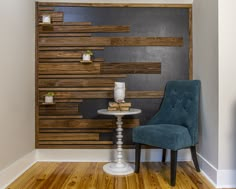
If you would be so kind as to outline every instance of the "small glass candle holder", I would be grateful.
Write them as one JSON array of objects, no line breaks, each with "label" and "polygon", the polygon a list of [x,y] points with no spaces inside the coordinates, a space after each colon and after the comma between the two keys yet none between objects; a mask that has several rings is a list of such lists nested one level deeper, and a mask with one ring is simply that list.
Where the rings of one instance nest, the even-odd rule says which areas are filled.
[{"label": "small glass candle holder", "polygon": [[51,16],[49,15],[42,15],[42,23],[45,24],[51,24]]}]

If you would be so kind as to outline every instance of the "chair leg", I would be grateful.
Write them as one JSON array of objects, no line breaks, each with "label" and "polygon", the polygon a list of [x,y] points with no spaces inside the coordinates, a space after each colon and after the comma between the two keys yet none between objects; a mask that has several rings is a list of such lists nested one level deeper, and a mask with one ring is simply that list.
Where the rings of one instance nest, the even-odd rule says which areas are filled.
[{"label": "chair leg", "polygon": [[165,163],[166,157],[166,149],[163,149],[162,158],[162,163]]},{"label": "chair leg", "polygon": [[171,181],[170,185],[173,186],[175,186],[176,180],[176,176],[177,162],[177,151],[175,151],[171,150],[171,172],[170,177],[171,175]]},{"label": "chair leg", "polygon": [[136,143],[135,148],[135,172],[138,173],[139,173],[140,166],[140,162],[141,148],[141,144]]},{"label": "chair leg", "polygon": [[191,148],[191,151],[192,159],[196,170],[198,171],[196,172],[200,172],[200,170],[197,158],[196,150],[196,146],[191,146],[190,150]]}]

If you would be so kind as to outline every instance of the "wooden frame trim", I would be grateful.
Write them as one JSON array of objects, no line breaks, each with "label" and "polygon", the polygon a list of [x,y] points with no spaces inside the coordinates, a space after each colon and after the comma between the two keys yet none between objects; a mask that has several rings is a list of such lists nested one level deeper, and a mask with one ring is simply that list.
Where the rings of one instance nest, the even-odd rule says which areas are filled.
[{"label": "wooden frame trim", "polygon": [[192,80],[193,78],[193,43],[192,39],[193,41],[192,36],[192,8],[189,8],[189,80]]},{"label": "wooden frame trim", "polygon": [[39,60],[38,56],[38,45],[39,35],[38,26],[36,21],[38,18],[39,4],[37,1],[35,4],[35,147],[37,148],[39,147],[38,142],[39,124],[39,101],[38,84],[38,77],[37,79],[38,73],[38,64]]},{"label": "wooden frame trim", "polygon": [[37,1],[39,2],[39,6],[46,6],[69,7],[83,6],[84,7],[122,7],[139,8],[157,7],[164,8],[192,8],[192,4],[163,4],[159,3],[155,4],[151,3],[63,3],[43,2]]}]

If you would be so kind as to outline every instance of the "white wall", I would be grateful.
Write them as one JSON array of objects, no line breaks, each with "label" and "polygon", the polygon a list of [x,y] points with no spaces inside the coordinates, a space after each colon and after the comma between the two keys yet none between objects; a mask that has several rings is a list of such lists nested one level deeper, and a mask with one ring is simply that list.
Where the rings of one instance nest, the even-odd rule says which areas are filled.
[{"label": "white wall", "polygon": [[5,1],[1,1],[0,10],[0,22],[1,24],[0,35],[0,97],[1,101],[0,106],[0,170],[1,170],[34,149],[34,71],[34,2],[31,0],[7,0]]},{"label": "white wall", "polygon": [[[198,152],[200,155],[199,161],[200,159],[201,168],[207,172],[207,169],[211,169],[211,164],[214,168],[218,168],[218,144],[219,140],[218,135],[218,0],[195,0],[193,3],[193,78],[201,80],[201,92],[200,115],[200,132]],[[216,181],[216,174],[210,175],[210,177],[212,180]],[[209,162],[205,162],[206,159]]]},{"label": "white wall", "polygon": [[219,169],[226,170],[236,170],[236,83],[235,85],[236,77],[236,57],[235,59],[236,51],[236,40],[235,36],[236,32],[236,22],[235,24],[236,12],[235,10],[236,6],[236,0],[219,0],[219,139],[220,137],[219,146]]}]

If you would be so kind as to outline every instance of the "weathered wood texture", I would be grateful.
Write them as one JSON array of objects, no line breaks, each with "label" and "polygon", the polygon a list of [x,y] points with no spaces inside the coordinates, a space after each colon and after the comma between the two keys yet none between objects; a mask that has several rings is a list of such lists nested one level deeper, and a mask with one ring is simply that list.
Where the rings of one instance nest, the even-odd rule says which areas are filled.
[{"label": "weathered wood texture", "polygon": [[158,7],[165,8],[191,8],[192,6],[192,4],[174,4],[154,3],[156,4],[150,3],[137,3],[139,4],[133,3],[60,3],[40,2],[40,5],[41,7],[46,6],[65,7],[69,6],[70,7],[78,7],[76,6],[85,7],[134,7],[132,8],[138,7],[143,8],[141,7],[150,8]]},{"label": "weathered wood texture", "polygon": [[91,26],[69,25],[63,25],[59,26],[57,25],[53,25],[53,29],[49,31],[45,31],[41,25],[39,28],[39,32],[44,32],[67,33],[77,33],[92,32],[90,33],[99,32],[110,32],[114,33],[119,32],[128,32],[130,31],[129,26]]},{"label": "weathered wood texture", "polygon": [[101,73],[104,74],[140,74],[138,73],[147,74],[160,74],[161,72],[161,63],[144,63],[146,62],[138,63],[132,63],[126,62],[128,63],[102,63],[101,66]]},{"label": "weathered wood texture", "polygon": [[[105,163],[91,163],[61,162],[37,162],[29,169],[8,186],[7,189],[17,189],[21,188],[28,189],[54,188],[61,189],[99,189],[167,189],[171,188],[169,185],[169,179],[170,170],[169,163],[164,164],[151,162],[145,163],[141,163],[140,172],[139,174],[133,174],[126,176],[114,176],[106,174],[102,168]],[[216,189],[201,173],[196,172],[191,162],[178,162],[176,185],[174,188],[179,189]]]},{"label": "weathered wood texture", "polygon": [[[67,50],[71,50],[75,51],[79,50],[77,51],[86,50],[104,50],[104,47],[40,47],[39,50],[42,51],[48,51],[61,50],[65,51]],[[59,35],[63,35],[63,37],[67,35],[65,34],[61,34]],[[81,34],[84,35],[86,34]],[[77,35],[79,35],[78,33]]]},{"label": "weathered wood texture", "polygon": [[[100,98],[104,99],[109,98],[113,98],[113,91],[79,91],[81,92],[73,91],[56,91],[55,93],[56,99],[66,99],[70,98],[89,99],[100,99]],[[148,98],[146,99],[155,98],[162,98],[164,93],[163,91],[127,91],[126,93],[126,97],[127,99],[132,98]],[[44,98],[42,97],[45,96],[46,92],[41,91],[39,94],[40,98]]]},{"label": "weathered wood texture", "polygon": [[[53,58],[43,58],[39,59],[39,63],[67,63],[65,64],[70,63],[79,63],[84,64],[80,62],[82,61],[82,58],[81,57],[77,58],[61,58],[55,57]],[[104,59],[102,58],[97,58],[93,59],[94,64],[95,63],[98,62],[104,62]]]},{"label": "weathered wood texture", "polygon": [[99,140],[99,136],[98,134],[84,133],[49,133],[45,134],[45,133],[43,134],[39,134],[39,141],[72,141],[70,140],[74,141],[79,140],[83,141],[90,140]]},{"label": "weathered wood texture", "polygon": [[[183,44],[183,38],[167,37],[73,37],[67,38],[63,37],[57,38],[45,38],[41,37],[39,40],[39,47],[50,46],[100,46],[104,47],[109,46],[182,46]],[[80,31],[83,32],[85,31]]]},{"label": "weathered wood texture", "polygon": [[81,58],[82,56],[82,52],[80,51],[42,51],[41,53],[40,51],[39,58],[56,58],[54,59],[59,58]]},{"label": "weathered wood texture", "polygon": [[89,78],[83,79],[40,79],[39,82],[39,87],[51,87],[49,88],[56,87],[114,87],[114,79],[110,79],[96,78],[97,79]]},{"label": "weathered wood texture", "polygon": [[41,63],[39,64],[38,65],[38,70],[39,74],[99,74],[100,72],[100,65],[99,63],[87,64],[86,65],[79,63],[65,63],[67,64],[59,63],[52,63],[54,64],[46,63]]},{"label": "weathered wood texture", "polygon": [[[90,37],[93,36],[89,33],[41,33],[40,32],[39,37]],[[41,49],[42,48],[38,49],[41,50]]]},{"label": "weathered wood texture", "polygon": [[59,79],[64,79],[68,78],[68,79],[72,78],[76,79],[74,78],[124,78],[128,76],[124,74],[98,74],[100,75],[95,74],[93,75],[39,75],[38,78],[45,79],[53,78],[54,79],[61,78]]},{"label": "weathered wood texture", "polygon": [[[38,148],[43,148],[49,146],[55,148],[69,148],[73,147],[86,148],[87,145],[89,145],[89,148],[104,148],[104,145],[109,145],[108,148],[113,146],[113,131],[116,127],[116,119],[74,119],[69,118],[65,119],[59,116],[53,118],[55,119],[50,119],[50,115],[39,120],[39,129],[37,145]],[[138,119],[124,119],[124,128],[129,129],[137,126],[140,124]],[[103,138],[104,133],[107,136],[108,133],[111,138]]]},{"label": "weathered wood texture", "polygon": [[39,112],[40,116],[43,115],[47,116],[46,115],[50,116],[55,115],[76,115],[80,113],[78,103],[57,103],[53,105],[44,105],[42,104],[41,103]]},{"label": "weathered wood texture", "polygon": [[[44,120],[44,119],[39,121],[39,128],[56,129],[70,129],[83,129],[100,129],[98,128],[105,129],[112,129],[116,128],[116,120],[114,119],[88,119],[68,120],[69,119],[61,120],[56,120],[58,119],[52,120]],[[124,119],[123,122],[123,128],[132,128],[139,125],[139,119]]]},{"label": "weathered wood texture", "polygon": [[[85,65],[81,63],[52,63],[54,64],[48,63],[42,63],[38,65],[39,69],[39,74],[90,74],[94,73],[109,74],[136,74],[140,73],[147,74],[160,74],[161,72],[161,64],[159,63],[134,63],[130,62],[128,63],[99,63],[87,64]],[[53,53],[49,56],[53,56],[51,55],[56,54],[59,56],[57,53]],[[72,53],[68,53],[68,57],[70,54]],[[65,56],[65,54],[64,54],[60,56]]]}]

